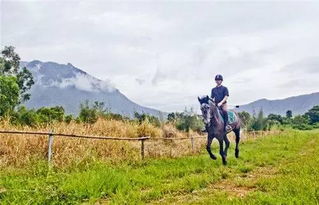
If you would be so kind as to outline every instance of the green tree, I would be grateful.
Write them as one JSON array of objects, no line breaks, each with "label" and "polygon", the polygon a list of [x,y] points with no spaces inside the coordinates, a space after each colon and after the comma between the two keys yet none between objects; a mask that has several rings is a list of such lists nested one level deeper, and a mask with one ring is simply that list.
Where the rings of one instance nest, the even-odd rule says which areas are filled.
[{"label": "green tree", "polygon": [[283,117],[281,115],[273,114],[269,114],[267,118],[267,120],[270,120],[279,122],[281,125],[283,122]]},{"label": "green tree", "polygon": [[177,117],[175,113],[173,112],[171,113],[169,113],[167,117],[167,120],[170,122],[175,122]]},{"label": "green tree", "polygon": [[292,118],[292,111],[291,110],[287,110],[286,114],[286,118],[288,118],[288,119]]},{"label": "green tree", "polygon": [[313,128],[309,125],[309,118],[305,115],[298,115],[294,117],[292,121],[292,127],[296,129],[304,130],[308,130]]},{"label": "green tree", "polygon": [[251,120],[251,116],[248,112],[244,111],[243,112],[239,112],[238,114],[240,119],[241,119],[241,123],[242,122],[244,126],[247,126]]},{"label": "green tree", "polygon": [[318,105],[316,106],[315,106],[308,111],[305,115],[309,118],[311,124],[314,124],[319,122],[319,105]]},{"label": "green tree", "polygon": [[98,120],[99,114],[97,109],[93,107],[92,109],[90,106],[88,101],[84,101],[86,102],[80,105],[80,111],[78,119],[79,121],[92,124],[94,123]]},{"label": "green tree", "polygon": [[54,107],[43,107],[37,110],[36,112],[39,116],[40,120],[40,123],[51,123],[55,121],[62,122],[64,119],[65,112],[63,107],[61,106],[58,106]]},{"label": "green tree", "polygon": [[11,46],[7,46],[1,51],[0,62],[0,76],[14,76],[17,84],[19,88],[19,103],[29,100],[30,96],[30,95],[28,91],[34,83],[33,78],[31,72],[24,67],[20,69],[20,58],[18,54],[14,51],[15,48]]},{"label": "green tree", "polygon": [[3,116],[7,114],[12,114],[13,111],[16,106],[18,105],[19,101],[19,87],[17,83],[16,78],[13,76],[1,76],[0,74],[0,116]]},{"label": "green tree", "polygon": [[261,109],[260,112],[259,112],[257,117],[254,116],[248,128],[248,130],[257,130],[255,131],[266,130],[267,128],[267,120],[268,119],[264,118],[263,112]]},{"label": "green tree", "polygon": [[148,121],[149,122],[155,126],[160,127],[161,123],[159,119],[157,117],[153,116],[143,113],[144,114],[140,114],[137,112],[134,113],[134,118],[138,120],[140,124],[141,123],[145,121]]}]

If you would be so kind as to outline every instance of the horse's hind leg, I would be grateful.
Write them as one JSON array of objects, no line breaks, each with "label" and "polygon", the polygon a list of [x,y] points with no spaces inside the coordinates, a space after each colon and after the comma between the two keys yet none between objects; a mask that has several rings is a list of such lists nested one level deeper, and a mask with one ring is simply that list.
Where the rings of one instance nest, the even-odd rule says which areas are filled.
[{"label": "horse's hind leg", "polygon": [[227,165],[226,157],[224,152],[223,145],[223,141],[225,140],[221,139],[218,139],[220,147],[220,154],[222,158],[223,165]]},{"label": "horse's hind leg", "polygon": [[226,157],[227,155],[228,149],[230,145],[230,142],[227,136],[227,134],[225,134],[224,138],[225,144],[225,148],[224,153]]},{"label": "horse's hind leg", "polygon": [[213,137],[208,136],[207,142],[206,149],[210,156],[213,160],[216,160],[217,158],[211,151],[211,146],[213,138]]},{"label": "horse's hind leg", "polygon": [[236,141],[235,153],[235,157],[238,158],[239,156],[239,149],[240,135],[240,129],[235,129],[234,132],[236,136],[235,142]]}]

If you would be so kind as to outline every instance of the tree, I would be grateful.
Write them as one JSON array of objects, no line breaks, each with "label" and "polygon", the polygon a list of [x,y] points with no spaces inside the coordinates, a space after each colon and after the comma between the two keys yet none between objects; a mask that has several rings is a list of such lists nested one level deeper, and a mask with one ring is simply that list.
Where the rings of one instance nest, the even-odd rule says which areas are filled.
[{"label": "tree", "polygon": [[312,129],[312,128],[309,124],[309,118],[305,115],[298,115],[294,117],[292,121],[292,127],[296,129],[305,130]]},{"label": "tree", "polygon": [[140,124],[146,121],[147,121],[155,126],[160,127],[161,123],[159,119],[157,117],[153,116],[143,113],[144,114],[140,114],[137,112],[134,113],[134,118],[137,119]]},{"label": "tree", "polygon": [[257,118],[255,117],[253,117],[252,121],[248,129],[249,130],[254,130],[258,131],[261,130],[265,130],[267,127],[267,119],[263,117],[263,112],[261,109],[260,112],[258,114]]},{"label": "tree", "polygon": [[1,51],[0,62],[0,76],[12,76],[14,77],[19,89],[19,98],[18,102],[20,105],[20,103],[30,99],[30,94],[26,92],[29,90],[34,83],[32,75],[32,73],[24,67],[20,69],[20,58],[18,54],[14,51],[15,48],[11,46],[7,46]]},{"label": "tree", "polygon": [[239,117],[244,125],[245,126],[247,126],[249,123],[251,119],[251,117],[249,113],[245,111],[241,112],[238,113]]},{"label": "tree", "polygon": [[283,122],[283,117],[280,115],[273,114],[269,114],[267,118],[268,120],[280,122],[278,123],[282,124]]},{"label": "tree", "polygon": [[3,116],[7,114],[11,114],[16,106],[18,105],[19,101],[19,87],[16,81],[16,78],[12,76],[1,76],[0,74],[0,116]]},{"label": "tree", "polygon": [[286,116],[288,119],[292,118],[292,111],[291,110],[287,110],[286,115]]},{"label": "tree", "polygon": [[319,105],[318,105],[316,106],[315,106],[308,111],[305,115],[309,118],[311,124],[314,124],[319,122]]},{"label": "tree", "polygon": [[80,105],[80,111],[78,119],[82,122],[93,124],[94,123],[98,120],[99,114],[96,108],[91,108],[88,101],[85,101],[85,103]]},{"label": "tree", "polygon": [[175,122],[176,118],[176,116],[174,112],[170,113],[169,113],[167,117],[167,120],[170,122]]}]

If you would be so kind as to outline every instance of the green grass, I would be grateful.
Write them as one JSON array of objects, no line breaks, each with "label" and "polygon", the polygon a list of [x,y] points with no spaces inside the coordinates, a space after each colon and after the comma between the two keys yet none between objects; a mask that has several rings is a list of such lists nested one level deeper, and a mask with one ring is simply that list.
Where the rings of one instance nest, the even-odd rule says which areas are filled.
[{"label": "green grass", "polygon": [[[234,157],[233,145],[230,149],[227,166],[222,166],[220,156],[217,161],[211,160],[204,150],[202,155],[184,157],[176,159],[169,159],[149,160],[132,164],[119,164],[115,165],[96,162],[62,170],[55,169],[49,172],[45,162],[40,162],[25,169],[8,168],[0,171],[0,204],[64,204],[93,203],[98,202],[103,203],[132,204],[154,203],[160,200],[163,203],[235,204],[319,204],[319,131],[310,131],[304,132],[290,131],[276,136],[271,136],[252,141],[241,143],[239,160]],[[231,190],[213,189],[211,187],[226,180],[230,187],[243,187],[252,188],[242,197],[233,196]],[[270,176],[261,174],[257,175],[259,169],[270,170],[277,171]],[[248,175],[256,175],[253,181],[248,179]],[[216,145],[212,148],[217,155],[218,151]]]}]

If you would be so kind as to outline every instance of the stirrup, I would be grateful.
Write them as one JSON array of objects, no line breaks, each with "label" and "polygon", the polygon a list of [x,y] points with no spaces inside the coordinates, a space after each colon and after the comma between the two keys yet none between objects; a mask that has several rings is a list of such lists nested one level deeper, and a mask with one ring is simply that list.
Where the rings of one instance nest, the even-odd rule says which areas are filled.
[{"label": "stirrup", "polygon": [[226,131],[227,133],[232,131],[232,129],[231,125],[227,124],[229,125],[226,125]]}]

